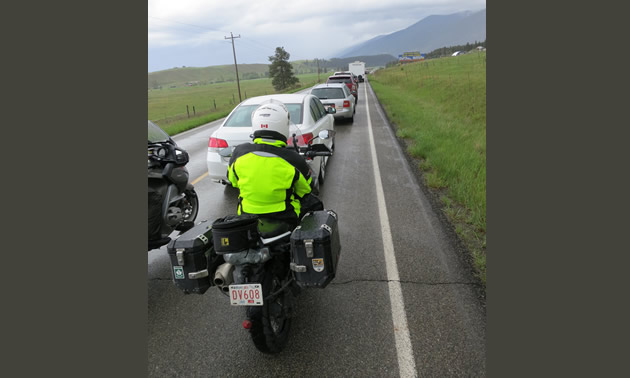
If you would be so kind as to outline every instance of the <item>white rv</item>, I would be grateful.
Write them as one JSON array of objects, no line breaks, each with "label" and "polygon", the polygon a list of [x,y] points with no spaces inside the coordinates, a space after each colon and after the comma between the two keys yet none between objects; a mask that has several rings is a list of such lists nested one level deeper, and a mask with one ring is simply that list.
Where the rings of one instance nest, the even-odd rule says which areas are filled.
[{"label": "white rv", "polygon": [[356,61],[355,62],[349,63],[349,71],[356,75],[359,81],[362,82],[364,81],[365,71],[365,62]]}]

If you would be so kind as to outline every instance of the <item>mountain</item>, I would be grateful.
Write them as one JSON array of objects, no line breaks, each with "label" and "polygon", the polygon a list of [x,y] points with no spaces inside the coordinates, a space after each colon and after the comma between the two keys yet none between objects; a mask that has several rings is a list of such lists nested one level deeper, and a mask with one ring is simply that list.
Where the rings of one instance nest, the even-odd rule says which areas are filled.
[{"label": "mountain", "polygon": [[468,43],[481,42],[486,39],[486,9],[476,12],[465,11],[449,15],[435,15],[429,16],[414,24],[402,30],[386,35],[381,35],[341,51],[335,55],[342,58],[352,56],[386,54],[397,56],[408,51],[418,51],[422,53],[428,53],[438,48],[455,45],[462,45]]}]

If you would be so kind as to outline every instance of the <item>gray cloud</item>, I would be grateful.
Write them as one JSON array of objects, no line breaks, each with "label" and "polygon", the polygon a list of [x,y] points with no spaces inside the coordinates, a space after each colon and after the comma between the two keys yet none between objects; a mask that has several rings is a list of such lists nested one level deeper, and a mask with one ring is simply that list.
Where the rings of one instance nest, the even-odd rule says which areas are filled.
[{"label": "gray cloud", "polygon": [[275,47],[282,46],[291,54],[291,60],[322,58],[329,58],[339,51],[382,34],[389,34],[407,27],[430,15],[437,14],[449,14],[466,10],[475,11],[486,7],[485,0],[354,0],[350,6],[340,7],[338,0],[321,0],[316,2],[304,0],[259,0],[254,2],[242,0],[220,1],[194,0],[183,1],[163,0],[149,0],[148,72],[183,66],[206,66],[233,63],[231,44],[225,38],[231,32],[242,37],[235,40],[238,63],[268,63],[268,56],[273,55]]}]

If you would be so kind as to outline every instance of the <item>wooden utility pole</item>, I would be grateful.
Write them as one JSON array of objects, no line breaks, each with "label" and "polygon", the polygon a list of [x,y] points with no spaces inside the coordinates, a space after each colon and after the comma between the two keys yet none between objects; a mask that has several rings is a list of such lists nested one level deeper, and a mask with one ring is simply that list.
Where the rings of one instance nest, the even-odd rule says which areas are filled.
[{"label": "wooden utility pole", "polygon": [[239,95],[239,102],[242,102],[242,100],[240,88],[240,84],[239,80],[237,64],[235,52],[234,42],[234,38],[240,38],[240,35],[236,36],[237,37],[233,36],[232,31],[230,37],[225,37],[225,39],[231,39],[233,50],[235,67],[236,71],[236,76],[238,89]]}]

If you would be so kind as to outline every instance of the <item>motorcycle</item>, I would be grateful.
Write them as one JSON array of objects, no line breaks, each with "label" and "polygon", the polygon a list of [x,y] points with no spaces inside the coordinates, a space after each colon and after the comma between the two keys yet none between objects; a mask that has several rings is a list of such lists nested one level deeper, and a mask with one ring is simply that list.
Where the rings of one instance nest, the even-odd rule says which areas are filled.
[{"label": "motorcycle", "polygon": [[153,122],[148,120],[148,250],[156,249],[169,243],[171,239],[169,235],[176,230],[182,233],[193,227],[198,211],[199,205],[198,198],[193,186],[188,182],[189,174],[185,166],[189,160],[189,156],[186,151],[178,147],[172,138]]},{"label": "motorcycle", "polygon": [[[257,216],[245,217],[245,222],[251,222],[249,218],[256,218],[255,226],[261,239],[244,251],[223,253],[224,263],[218,267],[214,276],[214,283],[222,293],[229,297],[231,305],[246,306],[246,319],[243,323],[243,328],[248,329],[255,347],[261,352],[271,354],[280,352],[286,344],[291,324],[291,318],[295,315],[297,297],[303,287],[295,276],[296,272],[303,273],[305,268],[296,262],[292,252],[295,247],[295,230],[290,228],[287,224]],[[299,147],[294,133],[293,138],[293,147],[306,159],[318,156],[331,156],[332,152],[324,145],[310,143],[306,146]],[[223,234],[214,222],[215,250],[218,255],[223,247],[219,241]],[[331,138],[335,133],[325,129],[318,136],[323,139]],[[306,213],[296,229],[303,227],[304,219],[312,215],[311,209],[307,209],[302,213]],[[243,216],[239,216],[237,222],[242,222]],[[327,284],[334,276],[333,274],[323,286]],[[336,213],[334,217],[336,226]]]},{"label": "motorcycle", "polygon": [[[168,250],[173,268],[173,282],[185,293],[203,294],[209,287],[216,286],[222,294],[229,298],[231,305],[245,307],[245,319],[242,324],[249,333],[256,348],[265,354],[275,354],[283,350],[287,342],[292,318],[296,314],[297,297],[303,288],[325,288],[334,278],[340,251],[339,235],[337,225],[337,214],[331,210],[324,210],[321,202],[313,195],[309,201],[302,201],[302,216],[297,226],[251,214],[231,215],[215,220],[212,225],[201,223],[169,244]],[[293,148],[306,159],[318,156],[331,156],[332,152],[323,144],[298,145],[295,134]],[[327,139],[334,137],[334,130],[322,130],[318,138]]]}]

